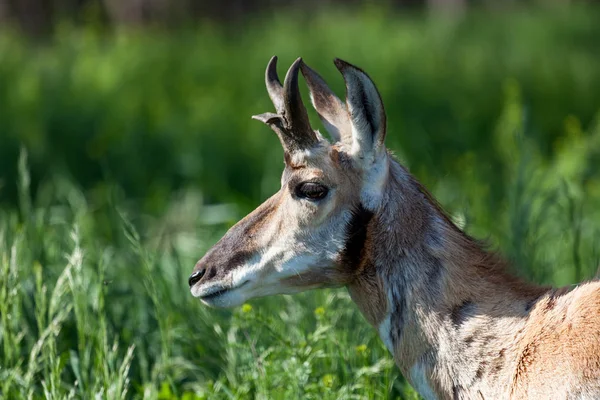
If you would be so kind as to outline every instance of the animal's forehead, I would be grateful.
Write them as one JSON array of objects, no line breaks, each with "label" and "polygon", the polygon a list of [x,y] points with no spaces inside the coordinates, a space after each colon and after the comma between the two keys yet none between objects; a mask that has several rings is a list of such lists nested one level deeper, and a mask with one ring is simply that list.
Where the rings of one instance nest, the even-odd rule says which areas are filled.
[{"label": "animal's forehead", "polygon": [[345,146],[339,142],[333,145],[323,144],[311,149],[299,151],[290,154],[286,154],[286,163],[288,167],[294,170],[310,168],[324,169],[331,168],[349,168],[354,166]]},{"label": "animal's forehead", "polygon": [[360,172],[348,154],[335,146],[330,146],[326,149],[319,149],[316,151],[308,151],[300,152],[292,156],[290,155],[286,157],[286,166],[283,177],[283,181],[296,182],[301,181],[316,180],[321,181],[327,184],[338,184],[343,177],[350,178],[354,177],[359,179]]},{"label": "animal's forehead", "polygon": [[293,169],[301,169],[311,167],[318,167],[324,165],[329,161],[329,151],[330,147],[322,144],[313,148],[309,149],[298,150],[291,153],[286,153],[286,158],[285,156],[287,166]]}]

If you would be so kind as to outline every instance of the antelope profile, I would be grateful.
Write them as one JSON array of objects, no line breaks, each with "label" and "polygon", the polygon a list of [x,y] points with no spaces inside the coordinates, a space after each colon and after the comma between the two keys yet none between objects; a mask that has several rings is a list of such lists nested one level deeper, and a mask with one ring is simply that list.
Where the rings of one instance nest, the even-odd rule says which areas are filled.
[{"label": "antelope profile", "polygon": [[[196,265],[189,281],[192,294],[211,307],[231,307],[261,296],[295,293],[317,288],[346,286],[362,314],[376,329],[404,376],[425,399],[600,399],[600,282],[583,283],[573,290],[534,286],[509,274],[502,260],[455,226],[426,189],[388,153],[384,143],[387,130],[384,105],[373,81],[361,69],[336,58],[335,63],[346,84],[346,102],[341,101],[314,70],[297,58],[288,71],[282,86],[276,72],[277,57],[271,58],[266,71],[266,87],[277,112],[252,117],[273,128],[283,145],[285,165],[279,191],[230,229]],[[299,70],[308,84],[311,100],[333,142],[312,129],[298,89]]]}]

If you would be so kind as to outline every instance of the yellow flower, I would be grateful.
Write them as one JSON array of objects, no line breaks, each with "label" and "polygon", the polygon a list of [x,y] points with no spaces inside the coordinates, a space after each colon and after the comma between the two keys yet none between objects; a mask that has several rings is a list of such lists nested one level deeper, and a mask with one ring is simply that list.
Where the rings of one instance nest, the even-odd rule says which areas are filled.
[{"label": "yellow flower", "polygon": [[325,310],[324,307],[317,307],[314,312],[317,317],[323,316],[325,314]]},{"label": "yellow flower", "polygon": [[245,313],[250,313],[252,310],[252,306],[249,304],[246,303],[242,305],[242,312]]},{"label": "yellow flower", "polygon": [[367,346],[365,344],[361,344],[361,345],[356,346],[356,352],[360,354],[365,353],[367,350]]},{"label": "yellow flower", "polygon": [[334,382],[334,376],[330,374],[327,374],[322,377],[322,382],[325,387],[330,388],[333,386]]}]

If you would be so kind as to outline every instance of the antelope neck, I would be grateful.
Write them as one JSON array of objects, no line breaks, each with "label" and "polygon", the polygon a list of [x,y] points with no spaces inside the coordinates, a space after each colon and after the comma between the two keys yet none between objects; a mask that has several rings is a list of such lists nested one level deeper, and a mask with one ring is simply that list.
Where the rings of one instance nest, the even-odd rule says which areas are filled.
[{"label": "antelope neck", "polygon": [[[404,375],[425,399],[450,398],[492,398],[510,386],[517,360],[511,360],[509,354],[515,354],[527,322],[529,311],[535,302],[547,289],[529,285],[506,273],[503,265],[494,255],[483,250],[479,244],[459,230],[443,213],[432,198],[416,181],[406,190],[406,181],[413,181],[413,177],[392,175],[382,207],[367,219],[362,249],[354,252],[356,277],[348,286],[350,295],[366,318],[376,329]],[[402,191],[398,190],[397,182],[404,180]]]}]

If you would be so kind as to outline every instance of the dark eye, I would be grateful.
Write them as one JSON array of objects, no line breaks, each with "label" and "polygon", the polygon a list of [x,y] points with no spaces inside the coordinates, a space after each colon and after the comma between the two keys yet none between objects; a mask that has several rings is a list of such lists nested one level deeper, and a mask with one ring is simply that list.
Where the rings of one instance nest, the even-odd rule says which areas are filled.
[{"label": "dark eye", "polygon": [[320,184],[312,182],[304,182],[295,187],[295,192],[296,196],[307,199],[312,200],[318,200],[322,199],[326,196],[328,192],[328,188]]}]

